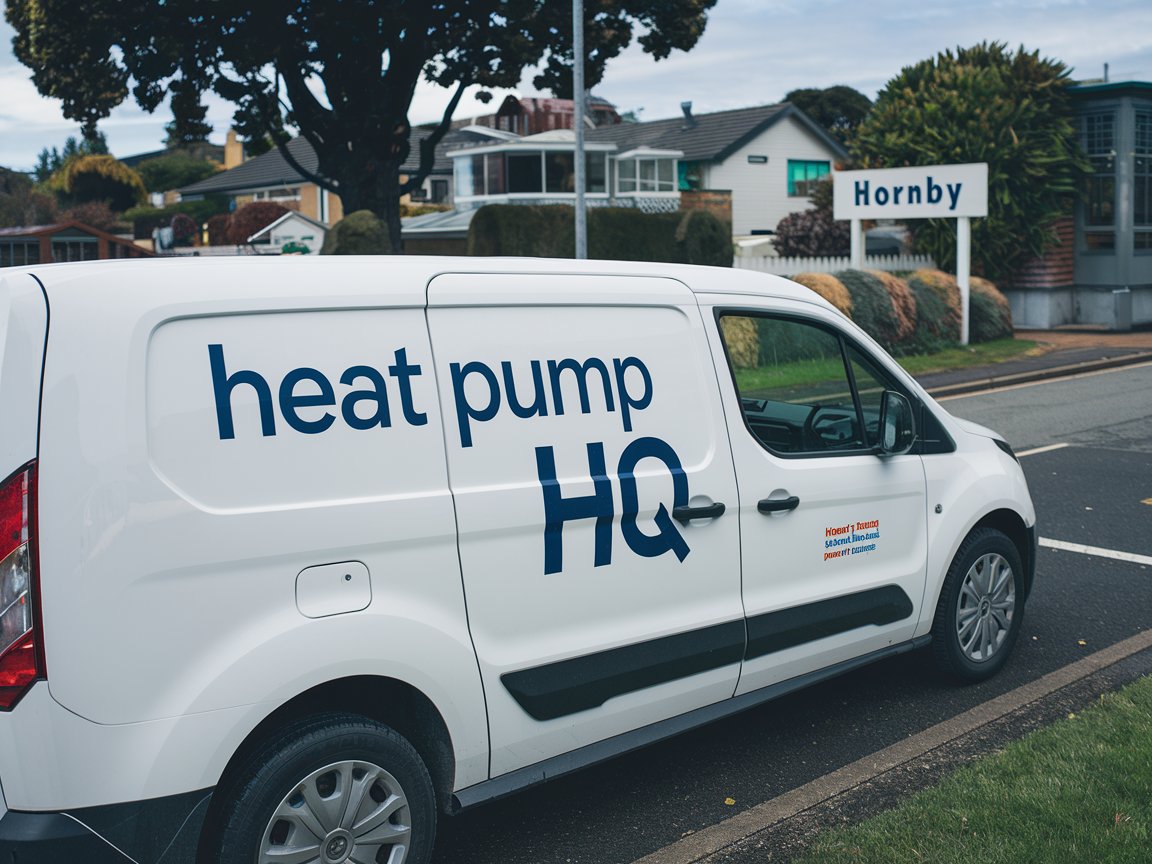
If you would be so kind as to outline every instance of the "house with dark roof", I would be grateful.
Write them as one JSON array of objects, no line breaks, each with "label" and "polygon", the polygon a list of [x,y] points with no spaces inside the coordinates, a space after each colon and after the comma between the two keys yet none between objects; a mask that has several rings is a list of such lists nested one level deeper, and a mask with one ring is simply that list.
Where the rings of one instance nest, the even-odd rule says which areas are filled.
[{"label": "house with dark roof", "polygon": [[65,221],[46,225],[0,228],[0,267],[19,266],[47,263],[127,258],[151,257],[152,253],[136,245],[131,241],[76,221]]},{"label": "house with dark roof", "polygon": [[[334,224],[344,216],[339,196],[322,189],[301,175],[276,148],[225,171],[180,189],[182,200],[194,200],[216,195],[228,196],[236,207],[255,201],[273,201],[325,224]],[[433,167],[421,190],[412,196],[413,200],[450,204],[452,164],[445,154],[448,150],[466,144],[508,138],[511,134],[490,128],[467,127],[449,131],[436,148]],[[310,143],[304,138],[295,138],[287,144],[288,153],[305,171],[314,172],[318,165],[318,158]],[[412,133],[410,154],[401,171],[414,172],[419,166],[419,141],[430,133],[427,127],[416,127]]]},{"label": "house with dark roof", "polygon": [[[631,206],[650,212],[680,209],[683,197],[707,191],[722,191],[730,197],[730,215],[734,235],[770,233],[787,214],[808,208],[812,184],[833,171],[837,162],[848,158],[845,149],[799,109],[789,103],[694,115],[690,103],[684,103],[682,117],[638,123],[622,123],[590,129],[585,133],[586,199],[590,206]],[[454,200],[458,211],[469,211],[489,203],[571,203],[574,199],[574,132],[560,129],[529,136],[477,143],[447,152],[454,163]],[[427,231],[443,219],[430,218],[408,223],[411,231]]]}]

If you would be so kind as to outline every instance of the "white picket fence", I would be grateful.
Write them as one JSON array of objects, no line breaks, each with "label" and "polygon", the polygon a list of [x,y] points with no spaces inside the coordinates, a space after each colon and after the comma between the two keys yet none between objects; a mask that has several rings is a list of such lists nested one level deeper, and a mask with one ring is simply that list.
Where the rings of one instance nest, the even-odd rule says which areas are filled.
[{"label": "white picket fence", "polygon": [[[823,272],[830,273],[846,269],[851,266],[849,257],[805,257],[735,256],[732,267],[777,275],[787,276],[805,272]],[[934,269],[936,265],[930,255],[901,255],[899,256],[865,256],[864,269],[887,271],[908,271],[926,268]]]}]

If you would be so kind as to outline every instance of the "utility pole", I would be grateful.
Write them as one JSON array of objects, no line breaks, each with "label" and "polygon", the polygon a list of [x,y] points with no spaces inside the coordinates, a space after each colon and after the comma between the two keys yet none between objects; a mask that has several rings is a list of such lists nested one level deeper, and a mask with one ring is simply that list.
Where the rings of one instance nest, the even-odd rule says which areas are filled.
[{"label": "utility pole", "polygon": [[584,136],[585,98],[585,59],[583,21],[583,0],[573,0],[573,79],[575,150],[574,159],[576,195],[575,204],[575,259],[587,259],[587,219],[585,195],[585,178],[586,168]]}]

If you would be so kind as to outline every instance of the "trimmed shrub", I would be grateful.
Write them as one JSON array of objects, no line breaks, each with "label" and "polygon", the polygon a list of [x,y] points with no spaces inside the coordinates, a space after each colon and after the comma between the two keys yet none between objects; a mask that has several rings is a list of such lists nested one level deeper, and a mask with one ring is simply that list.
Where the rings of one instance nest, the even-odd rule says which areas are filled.
[{"label": "trimmed shrub", "polygon": [[935,351],[958,342],[960,337],[961,314],[959,290],[954,277],[937,270],[922,269],[915,272],[906,280],[916,299],[917,309],[916,329],[912,344],[913,349],[919,352]]},{"label": "trimmed shrub", "polygon": [[[682,213],[646,214],[633,208],[598,208],[589,210],[588,241],[589,257],[610,260],[652,261],[730,266],[732,259],[731,235],[724,223],[707,211],[687,211]],[[487,205],[476,212],[469,229],[468,255],[510,255],[561,258],[574,257],[574,209],[566,205]]]},{"label": "trimmed shrub", "polygon": [[851,296],[843,284],[834,276],[828,273],[802,273],[789,277],[791,280],[808,288],[822,297],[850,318],[853,316],[853,305]]},{"label": "trimmed shrub", "polygon": [[90,201],[68,209],[60,215],[64,220],[73,220],[98,229],[108,231],[116,231],[120,224],[120,220],[105,201]]},{"label": "trimmed shrub", "polygon": [[885,283],[868,271],[848,269],[834,274],[851,295],[854,321],[888,351],[895,353],[900,346],[900,337],[903,333],[898,320],[892,297]]},{"label": "trimmed shrub", "polygon": [[229,220],[228,237],[230,243],[237,245],[247,244],[249,237],[272,223],[290,210],[285,206],[269,201],[256,201],[245,205],[234,212]]},{"label": "trimmed shrub", "polygon": [[917,327],[917,307],[914,295],[907,283],[889,272],[873,270],[867,271],[879,280],[888,292],[892,303],[894,315],[893,326],[895,343],[899,345],[909,345],[912,341]]},{"label": "trimmed shrub", "polygon": [[59,194],[63,203],[72,206],[94,201],[105,201],[114,212],[122,212],[143,201],[147,194],[143,181],[137,173],[109,155],[85,155],[69,161],[49,179],[47,187]]},{"label": "trimmed shrub", "polygon": [[351,213],[331,227],[326,234],[321,254],[328,255],[382,255],[391,253],[391,246],[386,226],[372,211],[366,209]]},{"label": "trimmed shrub", "polygon": [[211,216],[222,213],[227,215],[228,203],[226,198],[219,196],[204,199],[180,202],[163,208],[155,208],[149,205],[144,205],[130,209],[123,214],[123,220],[132,222],[135,239],[151,239],[153,228],[170,226],[172,217],[179,213],[187,213],[197,225],[203,224]]},{"label": "trimmed shrub", "polygon": [[814,183],[811,198],[813,208],[788,214],[778,224],[772,241],[779,255],[787,257],[811,257],[844,256],[849,254],[851,242],[850,222],[833,220],[832,181],[828,179]]},{"label": "trimmed shrub", "polygon": [[1013,337],[1014,333],[1010,303],[991,281],[978,277],[970,277],[970,342],[975,343]]},{"label": "trimmed shrub", "polygon": [[756,321],[752,318],[736,316],[725,316],[720,318],[720,325],[731,362],[738,368],[756,368],[759,364],[759,339]]},{"label": "trimmed shrub", "polygon": [[211,216],[207,220],[208,244],[214,246],[229,245],[229,234],[230,214],[221,213]]},{"label": "trimmed shrub", "polygon": [[197,224],[188,214],[178,213],[172,217],[171,224],[174,245],[184,247],[197,245],[196,241],[199,230]]}]

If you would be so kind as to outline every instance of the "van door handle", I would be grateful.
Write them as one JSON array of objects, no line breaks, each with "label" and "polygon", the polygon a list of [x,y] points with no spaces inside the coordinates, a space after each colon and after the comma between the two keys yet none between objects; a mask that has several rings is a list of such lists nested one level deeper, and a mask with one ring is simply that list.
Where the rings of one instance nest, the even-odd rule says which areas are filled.
[{"label": "van door handle", "polygon": [[789,496],[791,497],[780,499],[763,499],[758,502],[758,509],[760,513],[767,514],[777,512],[790,511],[796,509],[801,500],[796,496]]},{"label": "van door handle", "polygon": [[696,507],[684,505],[675,507],[672,512],[673,518],[686,526],[691,520],[717,518],[723,514],[726,508],[723,503],[718,502],[708,505]]}]

